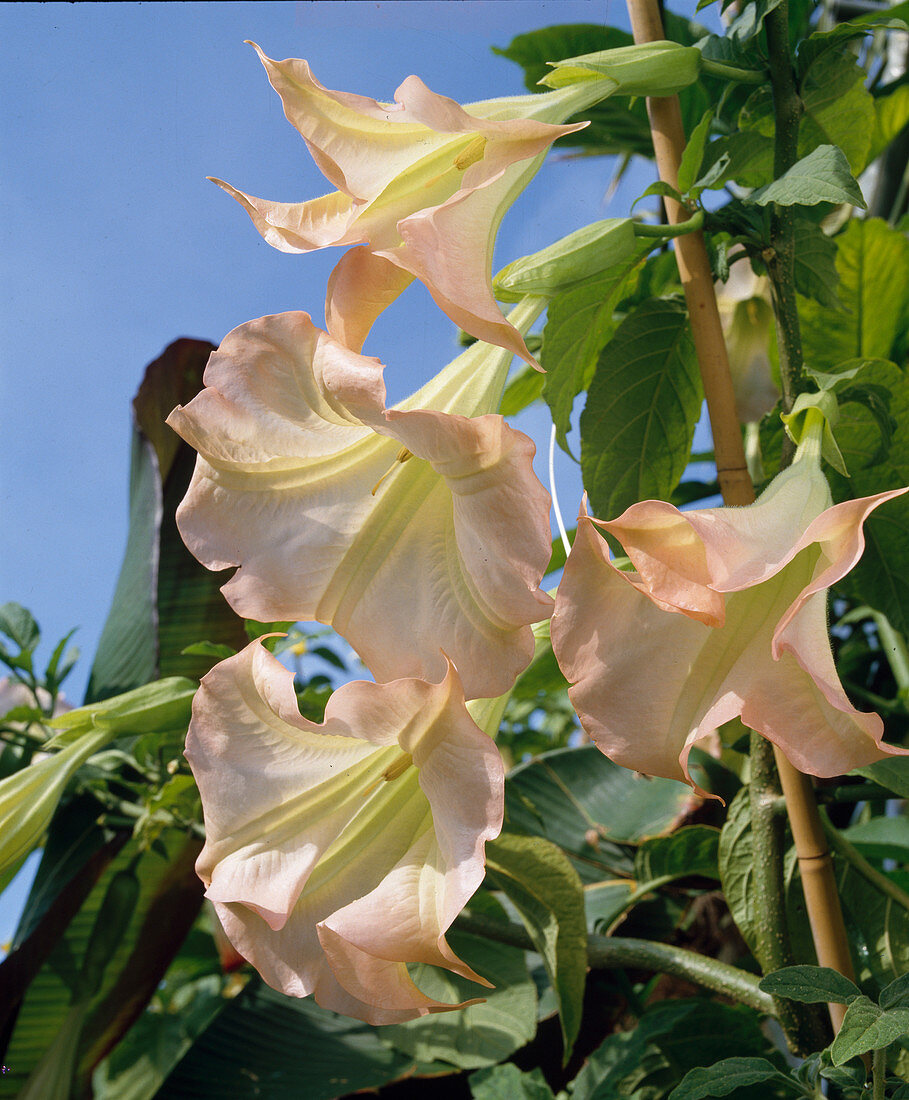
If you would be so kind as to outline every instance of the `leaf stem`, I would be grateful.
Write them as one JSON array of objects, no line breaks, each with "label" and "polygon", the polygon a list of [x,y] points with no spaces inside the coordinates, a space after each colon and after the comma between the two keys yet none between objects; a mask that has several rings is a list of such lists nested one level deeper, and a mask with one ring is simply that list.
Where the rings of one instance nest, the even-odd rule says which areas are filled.
[{"label": "leaf stem", "polygon": [[767,76],[766,71],[753,69],[746,69],[726,63],[702,57],[700,64],[701,71],[707,75],[716,76],[724,79],[746,84],[762,84],[766,82]]},{"label": "leaf stem", "polygon": [[[665,973],[688,980],[705,988],[730,997],[766,1015],[774,1015],[773,999],[759,989],[759,978],[747,972],[683,948],[646,940],[589,934],[587,938],[588,964],[593,969],[621,969],[634,968]],[[464,912],[456,920],[455,925],[458,929],[526,950],[535,950],[530,937],[520,925],[495,919],[484,914]]]},{"label": "leaf stem", "polygon": [[886,1047],[882,1047],[873,1051],[872,1060],[872,1085],[873,1089],[872,1100],[885,1100],[886,1060]]},{"label": "leaf stem", "polygon": [[704,222],[704,210],[697,210],[690,218],[671,224],[651,224],[640,222],[633,222],[633,229],[635,237],[666,239],[677,237],[700,230]]}]

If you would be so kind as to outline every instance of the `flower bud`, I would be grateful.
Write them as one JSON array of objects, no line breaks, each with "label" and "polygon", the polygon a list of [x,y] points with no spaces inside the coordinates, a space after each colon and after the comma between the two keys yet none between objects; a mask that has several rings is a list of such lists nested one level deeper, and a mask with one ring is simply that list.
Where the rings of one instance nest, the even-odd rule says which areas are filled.
[{"label": "flower bud", "polygon": [[632,219],[624,218],[597,221],[564,237],[538,252],[520,258],[507,265],[495,277],[493,284],[496,297],[503,301],[519,301],[526,295],[550,297],[567,285],[610,268],[630,256],[636,247]]},{"label": "flower bud", "polygon": [[617,83],[613,94],[635,96],[666,96],[675,94],[695,82],[700,72],[701,54],[697,48],[668,41],[659,41],[601,51],[550,63],[554,70],[538,82],[553,89],[604,77]]}]

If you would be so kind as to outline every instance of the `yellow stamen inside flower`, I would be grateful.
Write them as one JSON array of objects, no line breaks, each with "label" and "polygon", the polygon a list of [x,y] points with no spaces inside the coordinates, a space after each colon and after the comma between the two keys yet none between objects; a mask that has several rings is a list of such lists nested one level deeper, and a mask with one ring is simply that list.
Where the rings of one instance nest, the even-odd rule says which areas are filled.
[{"label": "yellow stamen inside flower", "polygon": [[486,137],[482,136],[475,137],[455,159],[455,166],[459,171],[463,171],[483,158],[487,141]]},{"label": "yellow stamen inside flower", "polygon": [[364,792],[364,797],[370,795],[379,785],[382,781],[389,782],[393,781],[405,773],[413,764],[412,757],[406,753],[401,753]]},{"label": "yellow stamen inside flower", "polygon": [[396,464],[400,463],[402,464],[412,457],[413,453],[409,451],[406,447],[402,447],[398,453],[392,465],[389,469],[376,483],[371,491],[371,495],[375,496],[383,481],[394,471]]}]

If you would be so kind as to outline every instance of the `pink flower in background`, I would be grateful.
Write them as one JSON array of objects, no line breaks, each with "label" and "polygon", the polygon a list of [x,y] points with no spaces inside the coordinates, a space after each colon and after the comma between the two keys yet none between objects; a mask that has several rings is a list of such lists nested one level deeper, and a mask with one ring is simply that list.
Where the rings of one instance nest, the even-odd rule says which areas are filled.
[{"label": "pink flower in background", "polygon": [[507,98],[460,106],[452,99],[431,92],[416,75],[408,77],[396,91],[394,104],[322,87],[304,60],[273,61],[255,47],[290,121],[304,139],[318,167],[338,190],[302,203],[283,203],[254,198],[219,180],[213,180],[243,206],[266,241],[281,251],[303,253],[329,246],[366,245],[344,253],[327,287],[326,317],[330,333],[358,352],[376,317],[415,277],[424,283],[441,309],[457,324],[478,339],[501,345],[534,364],[520,333],[505,320],[495,302],[490,281],[493,246],[503,214],[536,173],[552,141],[587,124],[555,125],[603,96],[600,80],[548,93]]},{"label": "pink flower in background", "polygon": [[386,409],[381,363],[349,350],[313,325],[305,313],[287,313],[247,323],[228,335],[205,369],[206,388],[186,407],[176,409],[167,420],[199,453],[193,480],[177,515],[180,532],[193,554],[210,569],[240,567],[222,591],[237,613],[263,621],[321,621],[343,634],[380,681],[411,675],[435,680],[446,674],[446,654],[457,668],[468,697],[494,697],[508,690],[534,654],[532,623],[549,617],[553,601],[538,588],[550,556],[549,497],[532,471],[533,443],[497,415],[474,415],[497,405],[511,353],[476,343],[417,394],[396,408]]},{"label": "pink flower in background", "polygon": [[[647,501],[634,505],[614,522],[602,522],[583,514],[559,590],[552,625],[552,644],[583,726],[604,753],[616,762],[644,773],[691,781],[686,764],[691,747],[734,717],[777,744],[800,770],[820,776],[837,775],[902,750],[880,745],[884,726],[877,715],[857,711],[848,700],[835,670],[827,628],[827,588],[853,568],[864,547],[862,524],[872,510],[905,490],[896,490],[832,506],[828,487],[817,462],[803,459],[778,476],[753,506],[680,511],[665,502]],[[624,572],[614,567],[597,525],[621,541],[636,571]]]},{"label": "pink flower in background", "polygon": [[186,752],[202,796],[207,839],[196,866],[230,941],[273,987],[293,996],[313,995],[321,1006],[374,1024],[393,1023],[460,1006],[433,1001],[416,987],[407,972],[407,962],[433,963],[487,986],[446,944],[445,931],[484,879],[484,843],[497,835],[502,825],[504,768],[494,742],[472,720],[452,666],[439,684],[408,678],[385,684],[355,682],[339,687],[328,703],[323,724],[300,717],[291,674],[257,642],[237,655],[217,665],[203,680],[195,699]]}]

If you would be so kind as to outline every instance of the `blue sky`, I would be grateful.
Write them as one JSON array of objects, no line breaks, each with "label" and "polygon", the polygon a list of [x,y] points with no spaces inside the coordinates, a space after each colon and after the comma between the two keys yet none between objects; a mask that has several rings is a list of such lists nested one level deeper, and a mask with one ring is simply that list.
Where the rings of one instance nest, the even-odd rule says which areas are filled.
[{"label": "blue sky", "polygon": [[[239,206],[204,178],[214,174],[255,195],[294,202],[330,190],[288,122],[247,39],[256,40],[271,57],[305,56],[324,85],[389,100],[404,77],[416,71],[432,89],[464,102],[523,91],[521,69],[490,51],[522,32],[558,22],[627,23],[624,5],[606,0],[425,0],[418,2],[7,4],[0,6],[0,27],[5,45],[0,130],[3,146],[2,309],[3,536],[0,554],[0,599],[22,602],[37,616],[49,644],[74,626],[83,657],[67,692],[78,703],[108,607],[125,543],[130,403],[146,364],[180,335],[219,341],[233,327],[256,316],[291,309],[307,309],[320,324],[326,278],[340,254],[336,249],[301,257],[281,254],[264,244]],[[611,158],[551,159],[502,224],[496,256],[497,267],[601,216],[621,216],[650,178],[644,169],[606,205],[604,195],[615,166]],[[383,359],[392,400],[409,393],[458,353],[452,326],[417,284],[380,321],[364,350]],[[571,461],[559,457],[559,487],[566,518],[576,514],[581,482]],[[541,443],[548,438],[544,410],[518,423]]]}]

